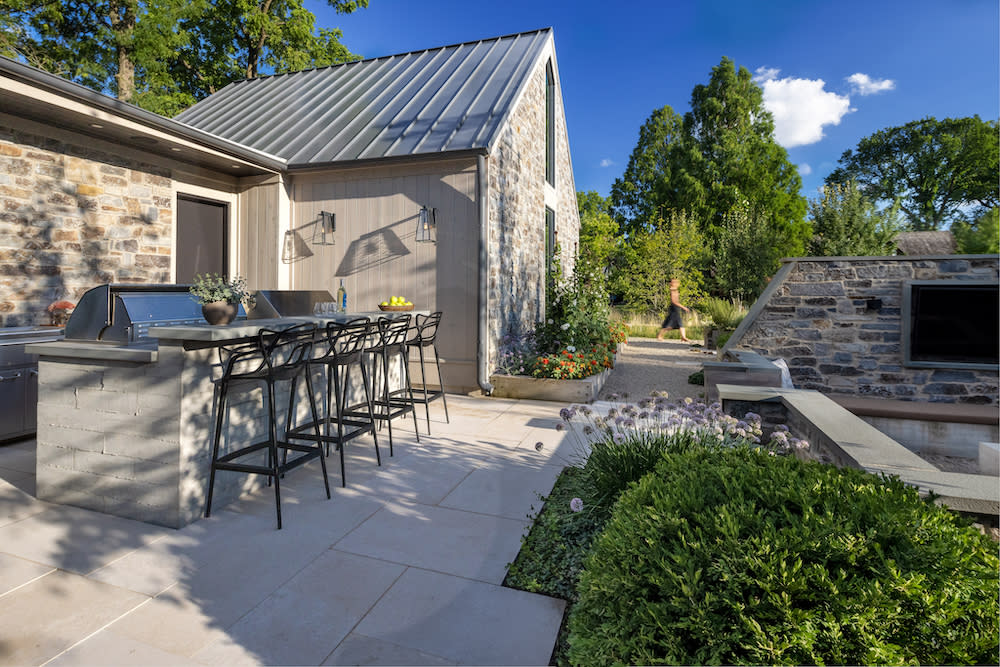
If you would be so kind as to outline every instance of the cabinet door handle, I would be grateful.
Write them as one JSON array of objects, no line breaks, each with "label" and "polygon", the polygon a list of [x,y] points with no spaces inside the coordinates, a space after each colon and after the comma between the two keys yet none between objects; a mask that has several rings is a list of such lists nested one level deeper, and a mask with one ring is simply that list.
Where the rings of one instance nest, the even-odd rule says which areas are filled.
[{"label": "cabinet door handle", "polygon": [[38,377],[40,372],[36,369],[30,369],[29,372],[29,377]]},{"label": "cabinet door handle", "polygon": [[0,382],[13,381],[21,377],[21,373],[20,372],[16,374],[15,375],[6,377],[0,376]]}]

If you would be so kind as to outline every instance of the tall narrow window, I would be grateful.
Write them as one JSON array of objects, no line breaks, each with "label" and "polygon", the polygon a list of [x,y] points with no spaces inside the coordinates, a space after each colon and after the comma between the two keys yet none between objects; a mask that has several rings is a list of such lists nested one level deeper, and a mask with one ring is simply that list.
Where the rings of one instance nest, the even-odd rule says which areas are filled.
[{"label": "tall narrow window", "polygon": [[555,211],[545,206],[545,246],[546,276],[551,275],[553,261],[556,249],[556,242]]},{"label": "tall narrow window", "polygon": [[555,185],[555,82],[551,61],[546,66],[546,98],[545,121],[546,125],[545,132],[545,148],[546,180],[550,185]]}]

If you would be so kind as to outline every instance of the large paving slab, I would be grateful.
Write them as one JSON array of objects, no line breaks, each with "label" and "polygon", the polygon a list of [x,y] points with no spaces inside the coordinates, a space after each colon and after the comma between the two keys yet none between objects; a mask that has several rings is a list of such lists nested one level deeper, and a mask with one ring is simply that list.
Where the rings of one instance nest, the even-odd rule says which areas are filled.
[{"label": "large paving slab", "polygon": [[564,601],[410,567],[356,628],[358,634],[410,648],[465,665],[548,665],[565,605]]},{"label": "large paving slab", "polygon": [[335,545],[337,549],[357,554],[497,584],[501,583],[506,573],[506,565],[514,560],[520,547],[520,539],[530,524],[525,521],[417,504],[389,502],[381,510]]},{"label": "large paving slab", "polygon": [[62,571],[54,571],[15,590],[0,598],[0,665],[29,665],[40,664],[69,648],[81,639],[146,601],[146,596],[91,580],[82,576]]}]

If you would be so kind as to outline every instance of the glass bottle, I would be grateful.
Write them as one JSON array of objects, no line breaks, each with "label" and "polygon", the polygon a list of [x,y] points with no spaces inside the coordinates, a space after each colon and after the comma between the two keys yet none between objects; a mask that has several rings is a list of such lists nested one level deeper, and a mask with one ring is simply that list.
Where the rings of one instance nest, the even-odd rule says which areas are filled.
[{"label": "glass bottle", "polygon": [[342,278],[340,281],[340,285],[337,291],[337,295],[336,299],[337,307],[341,313],[347,313],[347,292]]}]

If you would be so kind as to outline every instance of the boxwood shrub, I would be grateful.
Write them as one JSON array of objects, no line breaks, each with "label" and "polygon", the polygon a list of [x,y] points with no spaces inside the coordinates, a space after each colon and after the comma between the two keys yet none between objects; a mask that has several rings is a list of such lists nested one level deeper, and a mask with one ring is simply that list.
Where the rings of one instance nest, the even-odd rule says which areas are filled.
[{"label": "boxwood shrub", "polygon": [[580,665],[639,664],[998,664],[998,546],[957,515],[926,500],[897,480],[743,448],[667,453],[657,469],[623,494],[585,563],[569,625],[569,662]]}]

